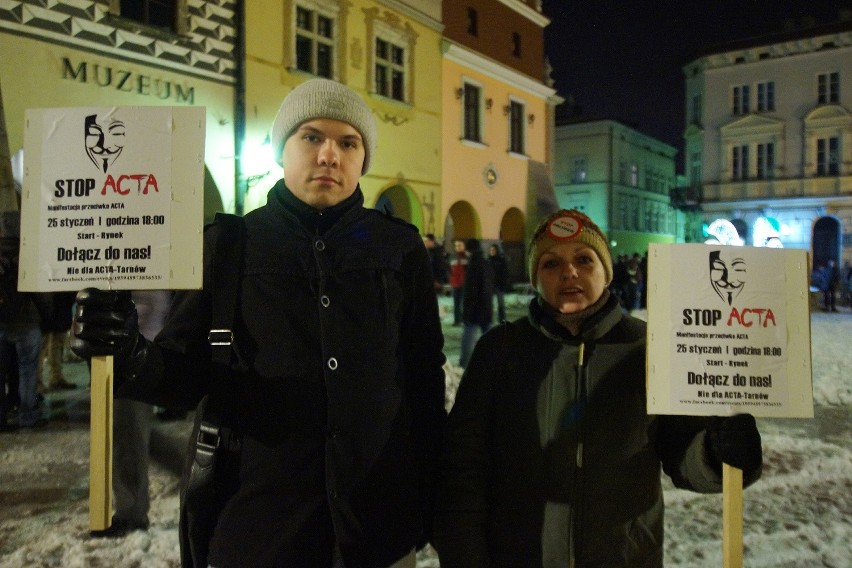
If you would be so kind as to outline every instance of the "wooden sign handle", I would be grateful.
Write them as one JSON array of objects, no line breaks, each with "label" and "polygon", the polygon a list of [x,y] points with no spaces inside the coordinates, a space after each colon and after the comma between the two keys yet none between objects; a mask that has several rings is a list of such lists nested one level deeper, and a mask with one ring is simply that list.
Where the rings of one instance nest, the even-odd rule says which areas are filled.
[{"label": "wooden sign handle", "polygon": [[742,568],[743,564],[743,473],[741,469],[723,463],[723,568]]},{"label": "wooden sign handle", "polygon": [[91,358],[90,445],[89,523],[90,530],[105,530],[111,526],[112,500],[112,452],[113,430],[113,356],[96,356]]}]

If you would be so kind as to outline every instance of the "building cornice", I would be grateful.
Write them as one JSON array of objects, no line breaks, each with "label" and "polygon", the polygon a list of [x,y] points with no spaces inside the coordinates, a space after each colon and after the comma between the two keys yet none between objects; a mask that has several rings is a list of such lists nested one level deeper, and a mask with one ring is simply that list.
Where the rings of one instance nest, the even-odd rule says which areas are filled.
[{"label": "building cornice", "polygon": [[441,14],[440,1],[437,10],[438,19],[413,7],[408,3],[403,2],[399,0],[379,0],[379,2],[390,9],[414,20],[438,32],[443,32],[444,26],[440,19]]},{"label": "building cornice", "polygon": [[849,51],[852,46],[852,30],[839,32],[816,34],[810,37],[772,41],[756,42],[752,45],[722,50],[699,57],[683,66],[684,73],[689,76],[696,71],[702,71],[725,68],[748,63],[758,63],[819,52],[828,52],[834,50],[844,50]]},{"label": "building cornice", "polygon": [[499,81],[506,83],[537,97],[546,100],[555,95],[556,91],[544,84],[468,49],[445,39],[442,42],[442,49],[444,58],[459,65],[470,68]]},{"label": "building cornice", "polygon": [[501,3],[543,28],[550,24],[551,20],[546,16],[528,6],[518,0],[497,0]]}]

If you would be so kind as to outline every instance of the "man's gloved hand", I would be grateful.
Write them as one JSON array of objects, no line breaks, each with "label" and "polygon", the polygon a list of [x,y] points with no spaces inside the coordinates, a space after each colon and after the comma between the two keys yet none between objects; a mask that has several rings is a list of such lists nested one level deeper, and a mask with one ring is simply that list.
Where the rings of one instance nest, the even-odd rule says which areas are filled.
[{"label": "man's gloved hand", "polygon": [[712,465],[721,470],[721,464],[725,463],[744,471],[754,471],[762,466],[762,452],[761,439],[754,417],[749,414],[739,414],[728,417],[711,417],[706,430],[706,442],[708,457]]},{"label": "man's gloved hand", "polygon": [[88,288],[76,293],[76,307],[72,324],[72,335],[70,346],[73,352],[80,357],[89,360],[92,356],[114,355],[116,367],[125,368],[135,360],[144,359],[144,353],[147,348],[147,342],[139,333],[137,312],[129,291],[116,291]]}]

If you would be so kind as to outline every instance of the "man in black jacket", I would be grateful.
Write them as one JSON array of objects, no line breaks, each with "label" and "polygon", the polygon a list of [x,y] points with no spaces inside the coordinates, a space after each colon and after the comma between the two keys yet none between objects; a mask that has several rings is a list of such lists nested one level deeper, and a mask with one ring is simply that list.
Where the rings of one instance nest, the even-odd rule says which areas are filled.
[{"label": "man in black jacket", "polygon": [[204,564],[220,568],[249,566],[374,567],[415,567],[414,549],[426,543],[431,520],[433,474],[444,420],[443,339],[427,250],[414,227],[364,207],[358,179],[368,170],[377,138],[372,110],[353,91],[334,81],[314,78],[295,88],[283,102],[272,127],[272,142],[285,176],[269,192],[267,204],[245,216],[245,249],[241,269],[234,330],[235,354],[230,378],[223,385],[211,380],[211,257],[221,225],[215,223],[206,230],[204,290],[177,294],[166,326],[152,343],[138,333],[135,310],[126,294],[89,290],[79,293],[72,348],[82,357],[114,353],[117,394],[165,406],[193,407],[204,395],[221,409],[228,428],[239,438],[239,482],[228,494],[212,534]]},{"label": "man in black jacket", "polygon": [[493,297],[495,285],[494,269],[489,261],[485,259],[479,239],[470,238],[465,240],[465,250],[468,256],[468,263],[465,273],[462,308],[463,331],[461,340],[460,367],[466,367],[478,336],[488,331],[493,323]]}]

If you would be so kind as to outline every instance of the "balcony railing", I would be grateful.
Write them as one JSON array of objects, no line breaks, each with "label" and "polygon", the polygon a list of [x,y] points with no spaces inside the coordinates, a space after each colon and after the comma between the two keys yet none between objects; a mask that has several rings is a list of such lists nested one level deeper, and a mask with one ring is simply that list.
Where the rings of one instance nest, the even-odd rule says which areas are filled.
[{"label": "balcony railing", "polygon": [[677,187],[672,189],[670,194],[672,206],[678,209],[687,211],[699,209],[703,200],[702,186],[687,186],[685,187]]},{"label": "balcony railing", "polygon": [[763,199],[787,199],[801,197],[829,197],[852,196],[852,175],[844,176],[761,180],[741,180],[726,182],[706,183],[700,188],[675,188],[672,192],[672,204],[678,208],[680,201],[688,206],[694,203],[706,203]]}]

